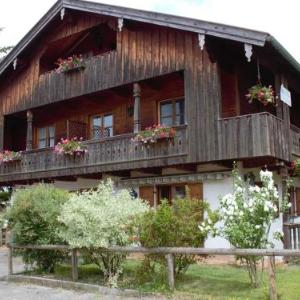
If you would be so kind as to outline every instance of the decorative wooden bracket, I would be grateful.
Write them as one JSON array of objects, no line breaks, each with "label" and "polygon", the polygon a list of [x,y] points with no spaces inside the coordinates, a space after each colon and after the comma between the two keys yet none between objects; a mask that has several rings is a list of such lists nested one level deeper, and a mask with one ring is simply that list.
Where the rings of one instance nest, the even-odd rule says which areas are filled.
[{"label": "decorative wooden bracket", "polygon": [[203,51],[205,43],[205,35],[200,33],[199,32],[198,37],[199,45],[201,50]]},{"label": "decorative wooden bracket", "polygon": [[13,62],[13,69],[16,70],[18,62],[18,58],[16,58]]},{"label": "decorative wooden bracket", "polygon": [[124,19],[122,18],[118,18],[118,28],[119,32],[121,32],[123,28],[124,24]]},{"label": "decorative wooden bracket", "polygon": [[253,51],[252,53],[253,48],[251,44],[249,44],[245,43],[244,45],[245,55],[246,57],[248,62],[252,61],[251,60],[252,55]]},{"label": "decorative wooden bracket", "polygon": [[65,8],[62,8],[60,12],[61,21],[62,19],[63,21],[65,14]]}]

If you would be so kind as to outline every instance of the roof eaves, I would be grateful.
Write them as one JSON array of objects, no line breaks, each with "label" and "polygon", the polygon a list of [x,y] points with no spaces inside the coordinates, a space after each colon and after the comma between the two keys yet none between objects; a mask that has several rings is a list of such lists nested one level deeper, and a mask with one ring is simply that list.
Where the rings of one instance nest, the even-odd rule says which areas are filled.
[{"label": "roof eaves", "polygon": [[259,46],[264,46],[268,33],[232,26],[194,19],[161,13],[159,13],[117,6],[108,5],[99,3],[79,0],[63,0],[64,4],[64,7],[75,10],[97,13],[105,15],[109,15],[121,18],[160,25],[198,33],[205,34],[251,44]]},{"label": "roof eaves", "polygon": [[213,36],[251,44],[263,47],[269,35],[264,32],[257,31],[226,25],[194,19],[166,14],[140,10],[129,8],[98,3],[79,0],[58,0],[41,19],[24,37],[6,57],[0,63],[0,76],[5,70],[29,44],[61,10],[63,8],[100,14],[113,16],[121,18],[160,25]]},{"label": "roof eaves", "polygon": [[298,72],[300,73],[300,65],[298,61],[286,50],[278,40],[271,35],[269,35],[267,39],[267,43],[268,41],[274,48],[277,52],[281,54],[284,59],[288,61],[291,66]]}]

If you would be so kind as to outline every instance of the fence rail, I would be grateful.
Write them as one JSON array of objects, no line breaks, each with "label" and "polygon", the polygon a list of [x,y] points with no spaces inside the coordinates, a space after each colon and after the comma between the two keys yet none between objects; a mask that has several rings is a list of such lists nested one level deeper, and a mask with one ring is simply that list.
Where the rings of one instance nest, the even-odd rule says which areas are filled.
[{"label": "fence rail", "polygon": [[[275,265],[274,260],[276,256],[287,257],[300,257],[300,250],[274,249],[254,249],[218,248],[214,249],[210,248],[173,247],[146,248],[140,247],[112,246],[112,247],[99,249],[98,250],[121,253],[132,253],[155,254],[160,254],[165,255],[168,269],[168,281],[170,289],[174,290],[175,286],[174,267],[174,255],[177,254],[200,255],[217,255],[250,256],[265,256],[269,257],[269,268],[268,266],[269,276],[270,298],[272,300],[277,300],[276,278],[275,273]],[[72,281],[78,281],[78,249],[75,249],[67,245],[19,245],[11,243],[7,245],[9,250],[8,259],[8,274],[13,276],[13,249],[49,250],[71,251],[72,273]]]}]

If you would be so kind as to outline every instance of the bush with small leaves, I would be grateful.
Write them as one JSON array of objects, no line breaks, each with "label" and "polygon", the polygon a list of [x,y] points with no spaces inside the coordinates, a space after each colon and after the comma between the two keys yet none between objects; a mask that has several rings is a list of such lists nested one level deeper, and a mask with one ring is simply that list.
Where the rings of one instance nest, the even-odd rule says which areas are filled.
[{"label": "bush with small leaves", "polygon": [[[146,213],[136,221],[139,228],[139,238],[142,246],[147,247],[202,247],[207,236],[213,231],[214,225],[218,221],[218,216],[209,209],[208,203],[198,199],[191,199],[188,192],[186,199],[175,199],[171,205],[165,200],[158,206],[156,210],[152,210]],[[174,256],[175,268],[175,276],[183,273],[188,269],[189,265],[195,262],[195,255],[179,254]],[[147,255],[143,265],[151,272],[154,270],[154,264],[157,263],[164,268],[166,263],[164,255]],[[209,226],[200,225],[200,224],[209,224]],[[203,226],[203,230],[198,229]]]},{"label": "bush with small leaves", "polygon": [[[67,192],[49,185],[41,184],[39,185],[18,190],[12,194],[13,205],[8,209],[6,217],[8,221],[8,225],[12,233],[13,242],[24,245],[62,244],[64,240],[59,235],[61,225],[57,220],[63,204],[67,201],[69,196]],[[65,258],[65,254],[60,251],[44,250],[19,250],[26,264],[35,264],[45,271],[53,271],[55,264],[59,262]]]},{"label": "bush with small leaves", "polygon": [[125,190],[115,191],[111,179],[101,183],[96,190],[83,192],[72,196],[68,202],[64,205],[59,219],[66,227],[61,231],[61,235],[73,248],[80,248],[81,252],[85,252],[85,256],[90,259],[103,271],[106,281],[109,286],[116,286],[118,277],[122,271],[122,263],[127,255],[105,251],[105,248],[116,245],[123,246],[132,244],[134,239],[131,224],[133,219],[138,215],[148,210],[148,205],[139,199],[136,199],[131,196],[129,191]]}]

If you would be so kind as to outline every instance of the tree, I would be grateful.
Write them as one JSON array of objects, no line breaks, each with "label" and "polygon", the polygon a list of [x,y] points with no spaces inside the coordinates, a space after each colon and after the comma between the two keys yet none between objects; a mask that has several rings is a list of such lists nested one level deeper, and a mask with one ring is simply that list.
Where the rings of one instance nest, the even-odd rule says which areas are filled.
[{"label": "tree", "polygon": [[[274,183],[272,172],[266,171],[260,171],[260,178],[263,186],[252,186],[240,177],[236,168],[233,169],[234,188],[234,192],[226,195],[221,200],[221,218],[224,224],[221,232],[226,239],[236,248],[254,248],[259,249],[273,246],[269,239],[270,228],[273,221],[279,216],[279,211],[284,212],[288,207],[288,193],[280,204],[278,190]],[[255,287],[259,286],[258,270],[258,265],[263,262],[261,257],[247,256],[238,258],[246,262],[251,284]],[[277,232],[273,238],[282,238],[282,233]]]},{"label": "tree", "polygon": [[[0,57],[3,55],[5,55],[14,47],[10,46],[3,46],[5,47],[0,47]],[[0,28],[0,34],[1,32],[3,29],[4,28]]]},{"label": "tree", "polygon": [[68,242],[71,247],[78,248],[92,261],[97,265],[104,274],[106,282],[111,286],[116,286],[118,277],[122,271],[122,264],[126,256],[125,254],[114,253],[105,250],[107,247],[116,245],[123,246],[132,244],[133,240],[133,236],[131,223],[136,216],[148,210],[148,205],[141,200],[133,198],[128,190],[115,191],[111,180],[101,182],[96,190],[83,192],[79,194],[74,194],[67,203],[63,206],[59,219],[65,226],[61,232],[61,236]]}]

